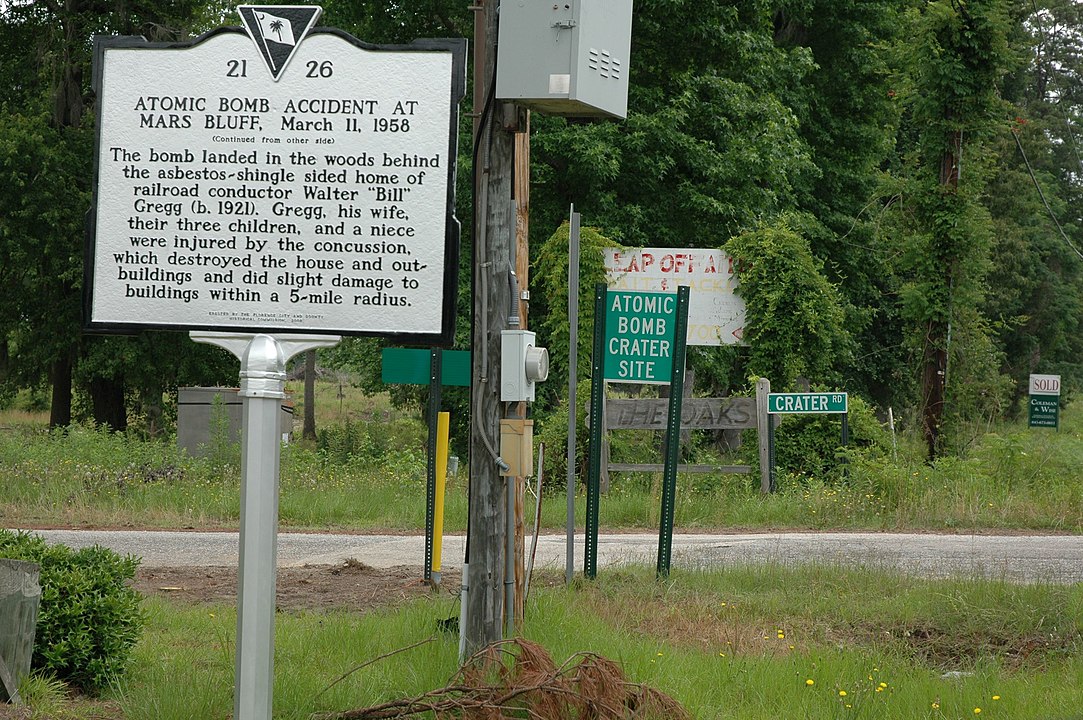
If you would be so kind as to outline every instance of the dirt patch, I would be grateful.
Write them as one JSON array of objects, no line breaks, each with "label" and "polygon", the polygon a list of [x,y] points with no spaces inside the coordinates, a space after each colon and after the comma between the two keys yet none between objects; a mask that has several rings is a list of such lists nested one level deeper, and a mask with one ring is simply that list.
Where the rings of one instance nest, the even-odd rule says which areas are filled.
[{"label": "dirt patch", "polygon": [[17,706],[0,701],[0,720],[30,720],[32,713],[29,708],[22,706]]},{"label": "dirt patch", "polygon": [[[314,565],[278,569],[276,607],[282,611],[346,609],[353,611],[366,611],[400,604],[405,601],[435,592],[424,579],[421,567],[402,566],[387,568],[375,568],[353,560],[337,565]],[[237,567],[154,567],[138,569],[133,586],[143,594],[191,604],[235,604],[237,589]],[[439,592],[458,594],[462,577],[458,570],[443,573]]]}]

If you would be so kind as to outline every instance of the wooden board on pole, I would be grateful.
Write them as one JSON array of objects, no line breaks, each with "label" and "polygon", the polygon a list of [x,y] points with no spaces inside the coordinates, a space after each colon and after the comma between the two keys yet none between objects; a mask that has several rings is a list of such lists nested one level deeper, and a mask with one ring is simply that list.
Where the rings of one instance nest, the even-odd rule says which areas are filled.
[{"label": "wooden board on pole", "polygon": [[[520,295],[518,299],[520,323],[520,328],[528,329],[529,291],[529,214],[530,156],[529,111],[524,111],[524,124],[515,135],[514,146],[514,199],[516,215],[516,236],[515,265]],[[524,563],[525,551],[525,479],[519,476],[515,480],[515,516],[514,520],[515,538],[515,605],[514,609],[515,627],[521,627],[525,617],[525,590],[526,580]],[[519,403],[518,416],[526,418],[526,402]]]},{"label": "wooden board on pole", "polygon": [[771,492],[771,465],[769,440],[771,417],[768,411],[768,405],[767,398],[770,393],[770,381],[764,377],[757,381],[756,387],[757,427],[758,448],[761,474],[761,492],[766,494]]}]

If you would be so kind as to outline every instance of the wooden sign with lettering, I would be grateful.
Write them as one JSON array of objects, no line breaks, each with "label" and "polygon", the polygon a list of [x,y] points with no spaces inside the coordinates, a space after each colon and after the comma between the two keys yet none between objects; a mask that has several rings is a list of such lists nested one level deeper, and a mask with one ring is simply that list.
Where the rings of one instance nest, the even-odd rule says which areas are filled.
[{"label": "wooden sign with lettering", "polygon": [[736,293],[738,281],[732,259],[719,249],[630,248],[624,249],[609,248],[603,253],[609,288],[622,291],[675,293],[678,286],[686,285],[690,288],[687,345],[711,345],[744,344],[745,309],[743,300]]},{"label": "wooden sign with lettering", "polygon": [[[681,429],[748,429],[756,427],[756,398],[735,397],[731,398],[687,398],[682,402]],[[608,398],[605,407],[606,428],[611,430],[626,429],[664,430],[668,413],[668,399],[662,398],[620,399]]]},{"label": "wooden sign with lettering", "polygon": [[146,328],[256,332],[294,332],[391,337],[410,344],[445,345],[452,341],[460,227],[454,213],[459,100],[465,93],[465,40],[426,40],[403,46],[374,46],[335,29],[314,27],[314,8],[283,6],[274,13],[255,7],[242,14],[247,28],[221,28],[188,43],[150,43],[132,36],[96,39],[94,77],[98,118],[94,199],[88,231],[85,293],[86,325],[94,331],[125,332]]}]

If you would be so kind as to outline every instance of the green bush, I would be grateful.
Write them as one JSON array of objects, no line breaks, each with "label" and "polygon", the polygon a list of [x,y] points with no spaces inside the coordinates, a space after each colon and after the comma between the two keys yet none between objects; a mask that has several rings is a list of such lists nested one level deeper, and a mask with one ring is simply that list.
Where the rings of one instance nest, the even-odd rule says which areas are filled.
[{"label": "green bush", "polygon": [[[535,445],[545,444],[543,474],[545,490],[555,492],[566,488],[567,476],[567,456],[568,406],[566,402],[561,402],[550,412],[535,420]],[[589,381],[581,384],[576,388],[579,399],[577,411],[575,474],[585,482],[588,464],[589,432],[585,423],[587,402],[582,397],[589,397]]]},{"label": "green bush", "polygon": [[[877,419],[871,406],[860,397],[850,394],[848,400],[849,443],[845,450],[841,444],[841,416],[835,414],[785,415],[775,431],[775,462],[778,478],[787,477],[803,482],[814,479],[832,486],[843,479],[848,460],[888,453],[891,441],[887,431]],[[754,468],[751,478],[759,478],[758,440],[753,429],[744,433],[741,454],[745,461]]]},{"label": "green bush", "polygon": [[42,590],[32,664],[34,668],[52,675],[86,692],[95,693],[107,687],[126,670],[133,647],[140,637],[144,624],[139,593],[126,584],[135,574],[139,559],[130,556],[122,557],[110,550],[98,546],[77,550],[61,545],[50,546],[40,537],[27,533],[18,533],[0,529],[0,556],[33,562],[40,565]]}]

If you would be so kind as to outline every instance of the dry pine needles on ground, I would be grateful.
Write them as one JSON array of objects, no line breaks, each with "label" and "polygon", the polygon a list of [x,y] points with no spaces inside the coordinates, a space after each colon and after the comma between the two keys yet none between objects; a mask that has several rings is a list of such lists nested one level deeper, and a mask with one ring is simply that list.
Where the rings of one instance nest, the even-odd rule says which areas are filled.
[{"label": "dry pine needles on ground", "polygon": [[527,718],[541,720],[691,720],[691,715],[673,698],[653,688],[628,681],[620,667],[613,661],[592,653],[577,653],[558,667],[543,647],[527,640],[513,639],[489,646],[469,659],[447,686],[415,697],[403,698],[373,706],[320,716],[325,720],[382,720],[430,715],[438,719],[483,720],[503,720],[507,718]]}]

